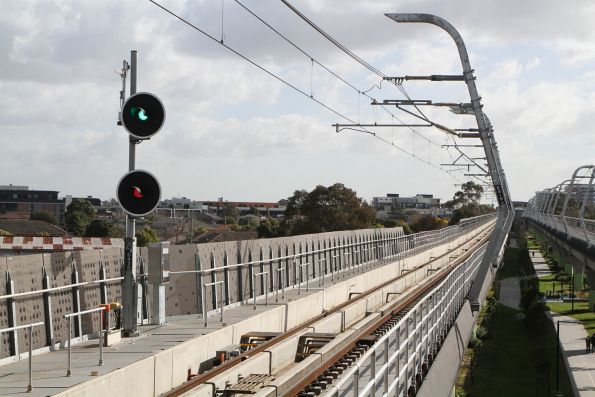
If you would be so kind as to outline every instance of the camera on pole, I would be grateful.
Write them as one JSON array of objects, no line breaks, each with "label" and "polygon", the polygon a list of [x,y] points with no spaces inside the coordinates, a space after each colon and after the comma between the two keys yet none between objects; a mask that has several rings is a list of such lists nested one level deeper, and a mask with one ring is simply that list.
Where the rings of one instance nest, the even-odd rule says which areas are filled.
[{"label": "camera on pole", "polygon": [[124,127],[129,133],[133,137],[140,140],[149,139],[159,131],[163,125],[165,120],[165,110],[163,105],[159,98],[150,93],[145,92],[141,92],[132,95],[124,102],[121,113],[121,122]]},{"label": "camera on pole", "polygon": [[147,215],[155,209],[159,203],[161,195],[161,190],[160,185],[156,178],[149,172],[142,170],[134,170],[125,174],[120,180],[117,186],[117,199],[124,210],[129,215],[135,217],[139,217]]}]

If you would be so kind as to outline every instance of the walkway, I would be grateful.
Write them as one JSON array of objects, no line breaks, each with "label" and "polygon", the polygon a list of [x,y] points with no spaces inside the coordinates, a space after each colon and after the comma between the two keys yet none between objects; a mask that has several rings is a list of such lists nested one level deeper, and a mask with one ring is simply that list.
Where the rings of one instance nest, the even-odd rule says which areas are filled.
[{"label": "walkway", "polygon": [[[582,324],[576,319],[553,312],[549,312],[555,327],[559,320],[561,349],[566,368],[568,369],[571,384],[577,397],[595,397],[595,354],[586,354],[585,340],[587,333]],[[552,274],[546,262],[541,253],[537,250],[530,250],[530,256],[534,267],[538,277],[544,277]],[[560,371],[564,370],[561,362]]]},{"label": "walkway", "polygon": [[539,250],[530,249],[529,251],[533,266],[538,277],[543,277],[548,276],[552,274],[546,261]]},{"label": "walkway", "polygon": [[[560,338],[564,360],[568,369],[572,386],[577,397],[595,397],[595,354],[586,354],[585,340],[587,333],[582,324],[573,318],[551,312],[552,318],[555,325],[560,321]],[[560,370],[563,371],[562,364]]]}]

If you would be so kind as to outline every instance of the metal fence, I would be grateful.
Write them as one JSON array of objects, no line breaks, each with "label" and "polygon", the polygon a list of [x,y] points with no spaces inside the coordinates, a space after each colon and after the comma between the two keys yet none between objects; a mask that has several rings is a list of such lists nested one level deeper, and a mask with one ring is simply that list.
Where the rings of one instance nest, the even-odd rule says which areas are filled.
[{"label": "metal fence", "polygon": [[472,278],[481,262],[485,250],[485,246],[472,255],[464,264],[460,266],[435,288],[417,303],[399,320],[397,324],[375,342],[375,344],[362,355],[353,366],[348,369],[321,395],[326,397],[343,396],[406,396],[417,390],[451,327],[455,321],[470,288]]},{"label": "metal fence", "polygon": [[[413,255],[461,236],[469,230],[480,226],[494,219],[495,213],[462,220],[459,225],[451,226],[438,230],[394,237],[382,237],[344,244],[338,242],[322,248],[242,263],[191,271],[170,271],[171,278],[194,272],[199,281],[195,291],[201,303],[197,310],[205,319],[209,308],[220,311],[223,317],[224,306],[234,303],[229,290],[242,287],[230,284],[230,274],[235,271],[240,277],[243,271],[250,281],[247,290],[235,295],[240,298],[247,297],[239,300],[258,299],[273,292],[278,300],[279,291],[283,296],[288,288],[306,289],[315,284],[322,287],[326,281],[366,271],[369,267]],[[9,275],[6,284],[6,293],[0,296],[0,304],[5,303],[10,314],[18,300],[39,299],[38,308],[46,328],[52,329],[53,321],[64,321],[64,318],[53,318],[52,310],[46,310],[51,304],[52,295],[69,291],[73,297],[72,312],[79,312],[95,308],[80,308],[79,292],[81,288],[98,289],[101,296],[101,304],[106,299],[108,286],[119,283],[123,277],[106,278],[105,271],[99,271],[99,279],[79,283],[76,268],[73,263],[73,282],[62,286],[23,292],[17,292],[13,281]],[[18,357],[17,340],[17,329],[8,333],[8,344],[13,356]],[[75,319],[74,336],[79,338],[83,335],[80,317]],[[18,326],[15,316],[9,316],[7,323],[9,327]],[[138,278],[147,276],[141,266]],[[207,289],[214,299],[206,300]],[[49,340],[47,346],[56,344],[56,340]],[[92,328],[91,333],[98,331]],[[39,348],[45,346],[33,346]]]}]

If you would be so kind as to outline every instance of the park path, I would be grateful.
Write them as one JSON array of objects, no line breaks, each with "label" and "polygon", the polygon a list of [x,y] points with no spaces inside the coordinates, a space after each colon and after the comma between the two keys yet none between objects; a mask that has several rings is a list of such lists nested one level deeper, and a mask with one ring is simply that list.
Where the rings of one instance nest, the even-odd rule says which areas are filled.
[{"label": "park path", "polygon": [[[560,362],[560,371],[564,370],[564,366],[567,368],[570,379],[576,397],[595,397],[595,354],[587,354],[585,340],[587,336],[587,332],[581,323],[576,319],[553,312],[550,312],[549,317],[553,320],[554,326],[558,326],[560,331],[560,342],[562,355],[565,365]],[[544,277],[552,274],[546,262],[541,253],[537,250],[530,250],[530,256],[536,273],[538,277]]]}]

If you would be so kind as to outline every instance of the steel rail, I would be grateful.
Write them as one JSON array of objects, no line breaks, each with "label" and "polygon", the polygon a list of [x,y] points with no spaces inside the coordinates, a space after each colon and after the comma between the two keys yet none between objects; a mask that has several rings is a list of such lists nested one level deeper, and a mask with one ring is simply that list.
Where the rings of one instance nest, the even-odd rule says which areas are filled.
[{"label": "steel rail", "polygon": [[[470,258],[475,250],[468,249],[466,253],[457,258],[453,263],[441,269],[441,271],[431,276],[432,280],[414,291],[403,300],[395,303],[392,308],[385,313],[382,317],[373,323],[355,332],[346,343],[345,347],[329,358],[321,363],[314,371],[304,377],[302,381],[289,390],[285,395],[290,396],[295,396],[314,381],[327,370],[343,357],[356,347],[357,342],[363,337],[371,334],[387,322],[392,319],[394,315],[405,309],[413,303],[431,291],[445,279],[454,270]],[[480,247],[489,240],[490,235],[483,238],[479,243],[474,244],[474,247]]]},{"label": "steel rail", "polygon": [[[411,271],[417,270],[440,260],[461,247],[478,237],[475,235],[447,252],[411,269],[407,273],[399,275],[361,294],[357,295],[354,299],[348,300],[340,304],[334,308],[315,317],[249,350],[227,361],[207,372],[197,376],[162,395],[164,397],[171,397],[180,396],[244,361],[252,356],[264,351],[275,345],[308,328],[315,323],[369,296],[399,280],[408,276]],[[391,309],[387,315],[382,317],[383,319],[393,314],[395,310]],[[461,258],[470,255],[471,250],[468,250]],[[430,277],[436,277],[442,273],[439,272]],[[491,232],[486,239],[492,234]]]}]

